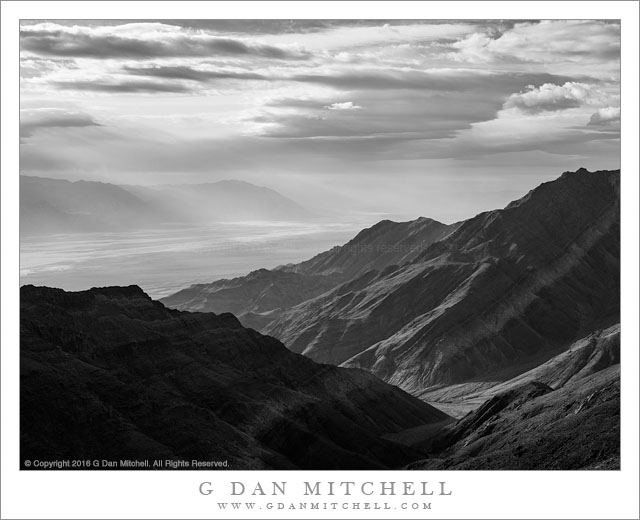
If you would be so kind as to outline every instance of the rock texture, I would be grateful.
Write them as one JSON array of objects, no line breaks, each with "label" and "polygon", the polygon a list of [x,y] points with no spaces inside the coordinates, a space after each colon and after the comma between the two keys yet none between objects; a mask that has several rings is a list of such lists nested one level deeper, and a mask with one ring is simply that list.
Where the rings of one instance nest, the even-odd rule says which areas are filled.
[{"label": "rock texture", "polygon": [[340,282],[336,276],[312,275],[277,269],[272,270],[260,269],[242,277],[221,280],[208,284],[196,284],[160,300],[167,307],[183,310],[220,313],[230,312],[236,315],[244,325],[259,330],[278,317],[282,311],[314,297],[336,286]]},{"label": "rock texture", "polygon": [[280,339],[290,348],[317,361],[362,368],[416,395],[430,388],[472,381],[505,381],[543,363],[569,347],[571,343],[597,329],[619,322],[620,248],[619,171],[579,171],[565,173],[557,180],[543,184],[504,209],[483,213],[462,223],[451,233],[431,245],[406,264],[362,274],[324,294],[288,310],[263,331]]},{"label": "rock texture", "polygon": [[430,389],[417,394],[417,396],[453,416],[460,417],[477,408],[489,399],[500,393],[506,392],[530,382],[540,382],[555,390],[565,385],[613,365],[620,363],[620,325],[616,324],[608,329],[596,331],[572,344],[567,350],[536,367],[505,382],[498,381],[470,382]]},{"label": "rock texture", "polygon": [[345,245],[335,247],[299,264],[290,264],[271,270],[262,269],[232,280],[221,280],[208,284],[193,285],[161,300],[168,307],[189,311],[234,312],[243,324],[263,331],[286,310],[322,294],[344,282],[365,274],[383,270],[393,270],[394,266],[407,263],[416,258],[430,245],[453,231],[457,225],[446,225],[428,218],[420,218],[413,221],[401,223],[385,220],[361,232]]},{"label": "rock texture", "polygon": [[[430,458],[408,465],[409,469],[428,470],[438,469],[505,470],[580,470],[593,469],[614,470],[620,468],[620,365],[616,364],[577,379],[573,379],[557,390],[539,381],[530,381],[513,387],[492,397],[478,409],[451,427],[442,429],[437,438],[429,440]],[[413,439],[413,445],[420,445]]]},{"label": "rock texture", "polygon": [[25,286],[21,288],[21,460],[88,459],[187,459],[227,461],[229,469],[370,469],[398,467],[424,456],[421,452],[382,438],[387,434],[422,424],[438,423],[449,419],[444,413],[361,370],[321,365],[288,350],[277,340],[243,327],[232,314],[191,313],[171,310],[152,300],[136,286],[100,288],[74,293],[43,287]]}]

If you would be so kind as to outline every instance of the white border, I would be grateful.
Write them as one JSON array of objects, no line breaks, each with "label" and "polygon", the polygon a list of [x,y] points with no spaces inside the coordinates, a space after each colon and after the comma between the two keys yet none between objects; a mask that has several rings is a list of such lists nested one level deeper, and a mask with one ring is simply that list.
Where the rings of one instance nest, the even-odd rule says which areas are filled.
[{"label": "white border", "polygon": [[[2,176],[2,285],[2,462],[2,518],[302,518],[304,511],[220,512],[215,506],[231,480],[260,481],[287,480],[291,489],[301,480],[447,481],[454,494],[449,497],[432,497],[432,511],[405,514],[401,511],[328,511],[303,515],[312,518],[560,518],[638,518],[638,139],[638,2],[604,2],[2,2]],[[622,470],[618,472],[296,472],[171,472],[151,473],[119,472],[112,473],[18,472],[18,356],[19,346],[18,311],[18,131],[19,111],[18,50],[18,20],[22,18],[257,18],[480,18],[584,18],[622,18],[622,96],[623,118],[622,141],[622,396]],[[206,498],[196,492],[200,481],[212,481],[217,494]]]}]

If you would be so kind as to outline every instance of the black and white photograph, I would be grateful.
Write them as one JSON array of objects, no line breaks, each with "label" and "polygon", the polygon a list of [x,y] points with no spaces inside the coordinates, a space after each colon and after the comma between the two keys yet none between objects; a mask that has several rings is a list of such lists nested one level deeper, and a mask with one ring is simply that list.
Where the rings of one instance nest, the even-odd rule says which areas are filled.
[{"label": "black and white photograph", "polygon": [[21,248],[21,458],[55,470],[66,460],[100,460],[99,468],[190,468],[192,460],[232,469],[611,469],[619,468],[620,132],[619,23],[599,20],[467,21],[270,20],[126,21],[25,20],[21,24],[20,216]]},{"label": "black and white photograph", "polygon": [[[337,471],[363,471],[373,490],[391,469],[439,495],[450,495],[442,471],[617,472],[621,471],[621,368],[638,346],[621,340],[636,324],[621,319],[622,255],[621,195],[627,188],[621,146],[623,103],[620,18],[369,18],[365,7],[361,17],[263,17],[158,17],[150,2],[145,18],[26,17],[19,19],[19,129],[13,130],[20,166],[1,175],[16,178],[14,219],[19,231],[19,309],[13,309],[19,324],[19,373],[18,471],[53,478],[66,472],[139,474],[252,471],[252,482],[270,470],[312,471],[316,482]],[[285,473],[264,486],[233,481],[231,494],[272,494]],[[200,496],[214,493],[205,481],[198,479]]]}]

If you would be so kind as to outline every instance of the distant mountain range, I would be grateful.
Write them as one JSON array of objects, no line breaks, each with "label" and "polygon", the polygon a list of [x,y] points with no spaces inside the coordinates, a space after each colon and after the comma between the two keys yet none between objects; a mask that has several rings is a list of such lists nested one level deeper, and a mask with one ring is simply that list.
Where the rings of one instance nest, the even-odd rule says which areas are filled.
[{"label": "distant mountain range", "polygon": [[[591,172],[581,169],[544,184],[502,210],[488,211],[461,223],[448,226],[426,219],[405,223],[382,222],[361,233],[348,244],[303,263],[255,273],[243,278],[190,287],[164,299],[164,303],[184,310],[222,310],[233,299],[233,310],[244,323],[280,339],[287,347],[320,362],[365,369],[417,396],[441,386],[477,381],[504,381],[539,365],[568,348],[571,343],[593,331],[619,322],[620,253],[619,170]],[[276,280],[289,276],[290,281],[283,285]],[[392,251],[383,256],[379,250]]]},{"label": "distant mountain range", "polygon": [[271,220],[297,221],[312,218],[312,214],[293,201],[270,189],[253,185],[242,181],[222,181],[214,183],[147,187],[139,186],[120,186],[106,183],[87,181],[69,181],[20,175],[20,231],[22,235],[42,235],[46,234],[105,231],[122,231],[158,227],[171,223],[207,223],[224,221]]}]

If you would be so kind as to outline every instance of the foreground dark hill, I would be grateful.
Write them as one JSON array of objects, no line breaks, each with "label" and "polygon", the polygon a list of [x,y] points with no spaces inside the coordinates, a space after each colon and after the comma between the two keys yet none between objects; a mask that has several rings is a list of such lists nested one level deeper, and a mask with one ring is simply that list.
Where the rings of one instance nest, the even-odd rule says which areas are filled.
[{"label": "foreground dark hill", "polygon": [[295,202],[273,190],[239,181],[222,181],[214,183],[154,187],[124,186],[92,181],[73,181],[25,176],[20,176],[20,231],[23,236],[65,233],[122,231],[161,227],[170,224],[209,224],[213,222],[255,221],[295,221],[312,219],[313,215]]},{"label": "foreground dark hill", "polygon": [[136,286],[102,288],[73,293],[45,287],[21,287],[21,460],[85,460],[160,459],[216,461],[227,460],[229,469],[376,469],[398,467],[422,457],[420,452],[385,439],[381,436],[419,425],[450,420],[444,413],[365,372],[318,364],[285,348],[279,341],[242,327],[234,316],[174,311],[151,299]]},{"label": "foreground dark hill", "polygon": [[342,283],[358,276],[409,262],[416,258],[430,245],[453,231],[457,225],[446,225],[431,219],[421,218],[408,222],[396,222],[385,220],[361,232],[346,244],[322,253],[305,262],[283,266],[272,270],[261,269],[246,276],[228,280],[219,280],[212,283],[194,285],[161,300],[167,306],[182,310],[220,312],[233,312],[245,325],[261,330],[280,316],[284,311],[324,293]]},{"label": "foreground dark hill", "polygon": [[428,388],[470,381],[504,381],[542,363],[567,348],[574,341],[592,331],[619,322],[620,244],[619,171],[566,172],[556,181],[545,183],[504,209],[483,213],[463,223],[452,233],[428,247],[408,264],[378,272],[368,272],[288,311],[263,330],[281,339],[288,347],[317,361],[363,368],[416,395]]}]

